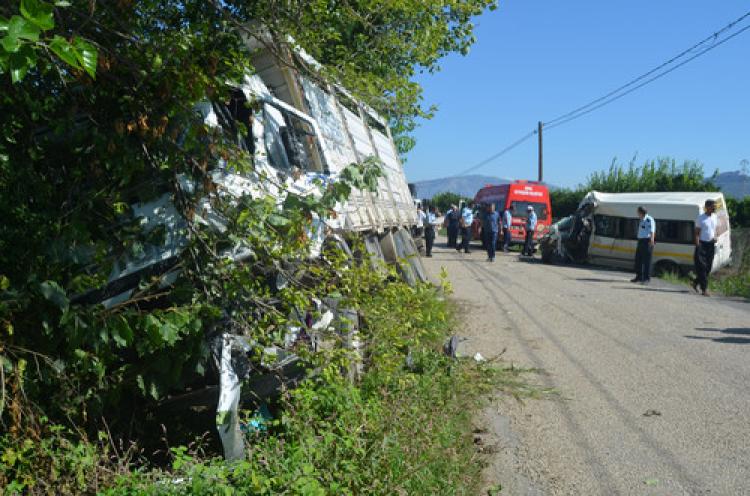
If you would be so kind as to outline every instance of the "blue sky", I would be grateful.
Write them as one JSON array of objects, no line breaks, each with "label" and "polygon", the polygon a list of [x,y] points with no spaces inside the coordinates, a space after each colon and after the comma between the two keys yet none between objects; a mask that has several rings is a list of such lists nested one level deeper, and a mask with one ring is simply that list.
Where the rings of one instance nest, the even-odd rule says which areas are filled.
[{"label": "blue sky", "polygon": [[[422,122],[416,132],[417,146],[407,155],[406,172],[410,181],[433,179],[456,174],[490,156],[536,127],[537,121],[551,119],[604,94],[656,66],[704,38],[750,10],[750,0],[655,0],[605,1],[597,0],[501,0],[500,7],[477,18],[477,42],[467,56],[453,55],[443,60],[441,73],[420,76],[426,102],[438,105],[438,114],[430,121]],[[627,164],[636,153],[638,163],[660,156],[699,160],[707,172],[737,170],[742,159],[750,159],[750,30],[661,79],[593,113],[544,134],[545,181],[556,185],[573,186],[585,180],[591,172],[607,168],[614,157]],[[536,137],[475,172],[504,178],[535,179],[537,164]]]}]

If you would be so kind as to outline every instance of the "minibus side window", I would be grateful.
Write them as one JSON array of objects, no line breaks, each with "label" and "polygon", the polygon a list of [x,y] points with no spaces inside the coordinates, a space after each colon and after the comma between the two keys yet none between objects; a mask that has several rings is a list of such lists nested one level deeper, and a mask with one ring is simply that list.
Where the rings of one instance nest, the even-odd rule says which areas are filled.
[{"label": "minibus side window", "polygon": [[610,237],[615,238],[619,237],[619,226],[621,219],[614,216],[594,215],[595,231],[598,236]]},{"label": "minibus side window", "polygon": [[659,242],[679,244],[692,244],[694,241],[694,224],[690,221],[664,220],[656,220],[656,241]]},{"label": "minibus side window", "polygon": [[624,225],[624,232],[622,238],[632,240],[637,240],[637,236],[639,227],[639,219],[623,219]]}]

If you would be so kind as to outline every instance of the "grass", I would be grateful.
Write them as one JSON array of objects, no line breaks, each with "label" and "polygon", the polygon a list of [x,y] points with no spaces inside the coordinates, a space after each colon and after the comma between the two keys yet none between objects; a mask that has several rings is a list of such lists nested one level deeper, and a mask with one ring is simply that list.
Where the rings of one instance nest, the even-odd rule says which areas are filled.
[{"label": "grass", "polygon": [[[736,274],[713,274],[709,279],[709,290],[711,293],[729,296],[741,297],[750,299],[750,272]],[[673,272],[669,272],[658,276],[663,280],[674,284],[692,287],[693,279],[691,276],[684,276]]]},{"label": "grass", "polygon": [[[710,275],[709,282],[709,291],[720,295],[739,297],[750,299],[750,229],[737,228],[732,231],[732,240],[733,262],[730,266],[721,269]],[[692,286],[692,274],[688,277],[673,273],[661,274],[660,278],[674,284]]]},{"label": "grass", "polygon": [[73,432],[56,427],[46,430],[42,442],[0,437],[0,480],[6,485],[4,494],[40,494],[165,495],[299,494],[303,495],[350,494],[469,495],[478,493],[483,462],[473,443],[473,418],[491,391],[502,390],[517,398],[538,397],[545,392],[526,385],[522,376],[528,371],[447,358],[442,351],[442,344],[453,328],[453,310],[440,291],[428,285],[413,288],[399,282],[384,285],[363,301],[360,311],[365,315],[369,342],[366,372],[358,384],[349,383],[340,373],[343,362],[330,362],[320,375],[292,391],[286,391],[273,408],[276,415],[267,432],[248,434],[247,459],[229,463],[204,449],[206,443],[171,447],[171,465],[166,468],[154,468],[128,450],[126,459],[102,433],[94,443],[76,437]]}]

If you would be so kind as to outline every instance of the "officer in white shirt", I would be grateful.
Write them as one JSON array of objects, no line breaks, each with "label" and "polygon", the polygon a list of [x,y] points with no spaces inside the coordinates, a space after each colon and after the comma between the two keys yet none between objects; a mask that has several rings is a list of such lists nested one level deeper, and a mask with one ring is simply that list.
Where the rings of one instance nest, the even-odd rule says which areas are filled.
[{"label": "officer in white shirt", "polygon": [[425,231],[426,253],[426,257],[432,257],[432,249],[434,242],[436,234],[437,218],[437,211],[435,206],[430,206],[424,222],[425,222]]},{"label": "officer in white shirt", "polygon": [[503,212],[502,222],[503,234],[503,249],[504,253],[508,253],[511,241],[511,232],[513,212],[514,208],[512,204]]},{"label": "officer in white shirt", "polygon": [[462,237],[461,244],[457,246],[456,250],[460,252],[462,248],[465,253],[470,253],[469,246],[472,237],[473,209],[472,210],[473,204],[470,203],[465,205],[461,212],[461,216],[459,220],[460,230]]},{"label": "officer in white shirt", "polygon": [[533,256],[534,250],[534,242],[533,238],[537,223],[537,216],[532,205],[527,205],[527,217],[525,227],[525,239],[524,246],[521,255]]},{"label": "officer in white shirt", "polygon": [[716,201],[708,199],[704,205],[704,213],[699,216],[695,222],[695,243],[694,262],[696,277],[692,284],[695,291],[698,292],[699,288],[704,296],[710,296],[708,289],[708,277],[711,272],[715,251],[717,224]]},{"label": "officer in white shirt", "polygon": [[636,255],[635,256],[635,278],[630,282],[640,282],[647,285],[650,281],[650,272],[653,249],[655,242],[656,224],[653,218],[647,214],[647,210],[643,206],[639,206],[637,209],[639,219],[638,226]]}]

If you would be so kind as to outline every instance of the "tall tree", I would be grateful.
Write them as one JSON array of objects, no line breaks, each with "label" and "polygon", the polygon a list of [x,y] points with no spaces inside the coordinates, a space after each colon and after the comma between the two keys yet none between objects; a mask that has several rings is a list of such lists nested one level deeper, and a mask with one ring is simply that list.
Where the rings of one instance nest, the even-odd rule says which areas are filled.
[{"label": "tall tree", "polygon": [[[472,17],[495,5],[494,0],[424,0],[370,1],[124,0],[97,2],[88,0],[11,0],[0,4],[0,249],[0,366],[10,382],[30,373],[23,361],[45,356],[47,366],[23,391],[53,414],[91,420],[125,396],[157,398],[203,373],[207,354],[204,338],[223,318],[259,339],[276,340],[289,312],[309,299],[336,275],[320,275],[314,287],[293,287],[274,297],[266,268],[300,256],[312,209],[323,212],[347,191],[337,189],[316,203],[294,197],[279,216],[273,198],[245,199],[237,205],[217,205],[228,218],[229,229],[221,235],[204,229],[196,213],[200,198],[215,197],[210,171],[220,160],[240,171],[253,171],[252,158],[229,134],[207,126],[194,109],[203,100],[227,101],[234,82],[253,69],[244,39],[253,34],[281,52],[292,40],[324,63],[316,77],[342,84],[389,117],[405,151],[416,119],[432,114],[421,102],[421,88],[412,80],[419,71],[437,71],[439,58],[453,51],[465,52],[473,41]],[[129,205],[165,194],[172,196],[190,241],[180,258],[184,277],[166,294],[144,278],[138,304],[105,310],[95,305],[71,305],[70,297],[103,286],[119,256],[137,252],[157,233],[145,233]],[[256,258],[242,267],[229,267],[215,254],[230,241],[247,243]],[[363,186],[374,177],[364,168],[349,178]],[[158,311],[148,307],[157,297],[167,302]],[[186,180],[196,187],[192,192],[182,187]]]}]

